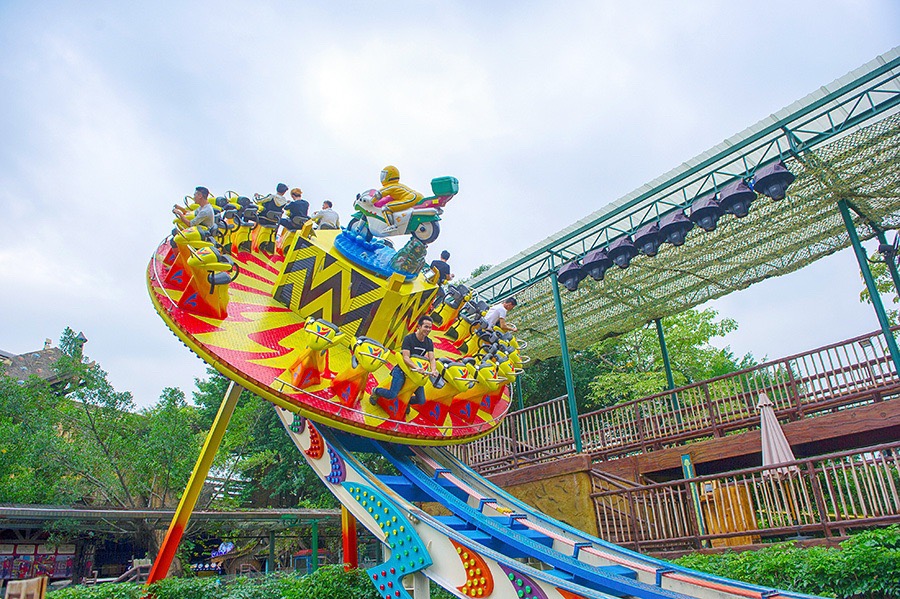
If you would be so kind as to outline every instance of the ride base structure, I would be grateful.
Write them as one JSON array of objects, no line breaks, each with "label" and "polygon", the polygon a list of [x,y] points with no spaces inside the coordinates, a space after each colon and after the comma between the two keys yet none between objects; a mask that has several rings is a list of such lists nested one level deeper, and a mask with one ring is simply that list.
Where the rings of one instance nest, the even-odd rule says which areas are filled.
[{"label": "ride base structure", "polygon": [[[482,319],[483,309],[462,285],[446,289],[439,299],[438,288],[423,271],[425,242],[413,236],[398,252],[365,230],[315,231],[311,222],[278,236],[278,228],[249,222],[225,201],[212,232],[196,227],[177,229],[155,251],[146,273],[153,305],[166,324],[187,346],[232,382],[210,431],[148,579],[148,584],[165,577],[243,387],[274,404],[287,432],[317,474],[353,517],[383,543],[388,561],[367,571],[380,596],[389,599],[429,597],[429,579],[459,597],[562,599],[611,597],[761,597],[802,596],[729,581],[681,568],[606,543],[549,518],[492,486],[439,446],[471,441],[497,428],[510,406],[510,390],[526,359],[518,353],[525,345],[506,332],[488,329]],[[400,355],[400,345],[422,315],[433,315],[437,376],[410,369]],[[353,456],[354,452],[379,452],[402,474],[390,477],[373,475]],[[390,388],[391,368],[402,368],[407,379],[396,398],[370,401],[373,388]],[[415,502],[437,502],[453,515],[435,517],[418,508]],[[355,533],[345,540],[345,560],[355,568]],[[416,389],[424,386],[426,402],[409,405]]]}]

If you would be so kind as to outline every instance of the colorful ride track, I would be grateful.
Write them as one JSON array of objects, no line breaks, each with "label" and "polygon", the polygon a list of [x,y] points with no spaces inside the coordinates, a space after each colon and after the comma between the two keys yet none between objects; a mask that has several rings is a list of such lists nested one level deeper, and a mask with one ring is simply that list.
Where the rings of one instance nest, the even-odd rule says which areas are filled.
[{"label": "colorful ride track", "polygon": [[[400,250],[353,231],[315,231],[310,222],[278,234],[279,226],[248,216],[248,209],[233,193],[218,201],[217,225],[210,231],[197,227],[178,229],[156,249],[146,273],[153,305],[170,329],[193,351],[232,381],[150,574],[148,583],[165,577],[242,387],[273,403],[289,435],[332,494],[386,547],[387,561],[367,571],[380,596],[389,599],[428,597],[428,579],[460,597],[563,599],[611,597],[802,597],[798,595],[721,579],[677,567],[606,543],[542,515],[481,478],[440,446],[472,440],[496,428],[509,408],[510,389],[527,358],[519,355],[524,346],[509,332],[488,327],[483,318],[485,307],[462,285],[439,290],[424,267],[425,245],[414,237]],[[412,370],[401,356],[400,345],[423,315],[432,315],[438,373],[424,373],[431,365],[411,359],[418,368]],[[374,452],[383,455],[401,474],[381,478],[368,471],[350,452]],[[390,388],[393,366],[403,369],[406,381],[394,399],[372,397],[375,387]],[[432,517],[415,502],[434,502],[452,515]],[[425,403],[409,405],[419,386],[424,387]]]}]

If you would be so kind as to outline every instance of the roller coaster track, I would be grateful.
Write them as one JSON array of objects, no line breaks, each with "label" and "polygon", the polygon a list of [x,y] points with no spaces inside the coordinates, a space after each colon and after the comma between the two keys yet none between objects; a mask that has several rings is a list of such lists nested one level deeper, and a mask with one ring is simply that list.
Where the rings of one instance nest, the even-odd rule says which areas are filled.
[{"label": "roller coaster track", "polygon": [[[387,547],[388,561],[367,570],[372,581],[384,599],[420,599],[428,596],[426,578],[460,597],[560,599],[628,597],[647,599],[696,597],[705,599],[791,597],[811,597],[715,577],[634,552],[594,537],[544,515],[485,480],[443,448],[420,448],[372,441],[316,425],[281,408],[276,408],[288,434],[323,482],[356,519]],[[372,474],[354,455],[364,453],[382,454],[400,474],[388,476]],[[451,515],[433,516],[416,505],[420,502],[435,502]]]}]

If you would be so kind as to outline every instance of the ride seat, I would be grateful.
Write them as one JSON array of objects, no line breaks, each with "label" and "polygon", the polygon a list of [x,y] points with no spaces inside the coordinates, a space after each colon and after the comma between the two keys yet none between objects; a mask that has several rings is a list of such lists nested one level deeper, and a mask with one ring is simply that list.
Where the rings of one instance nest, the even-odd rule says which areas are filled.
[{"label": "ride seat", "polygon": [[230,265],[231,269],[227,271],[218,271],[210,270],[207,277],[210,287],[209,294],[214,294],[216,286],[226,285],[233,281],[237,276],[239,271],[233,261],[229,256],[225,255],[214,249],[218,263],[222,263]]},{"label": "ride seat", "polygon": [[308,221],[310,217],[306,216],[306,217],[297,215],[299,216],[293,216],[289,219],[283,218],[281,219],[281,223],[287,230],[294,231],[301,229],[304,224]]},{"label": "ride seat", "polygon": [[281,210],[266,210],[258,219],[258,223],[262,226],[268,228],[277,228],[281,219]]},{"label": "ride seat", "polygon": [[455,310],[469,292],[468,288],[460,284],[458,285],[449,285],[446,297],[445,296],[444,303]]}]

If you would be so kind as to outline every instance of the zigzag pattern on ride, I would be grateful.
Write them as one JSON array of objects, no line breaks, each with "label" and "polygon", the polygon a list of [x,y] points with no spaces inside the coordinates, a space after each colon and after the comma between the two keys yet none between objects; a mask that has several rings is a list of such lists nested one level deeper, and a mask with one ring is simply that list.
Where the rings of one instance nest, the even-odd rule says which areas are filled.
[{"label": "zigzag pattern on ride", "polygon": [[368,336],[382,341],[387,348],[398,348],[402,338],[420,316],[428,311],[436,291],[433,287],[399,293],[400,287],[404,282],[399,276],[384,280],[355,269],[349,268],[338,259],[299,235],[293,246],[286,254],[282,271],[275,283],[274,298],[304,318],[321,318],[341,327],[342,331],[357,336]]}]

